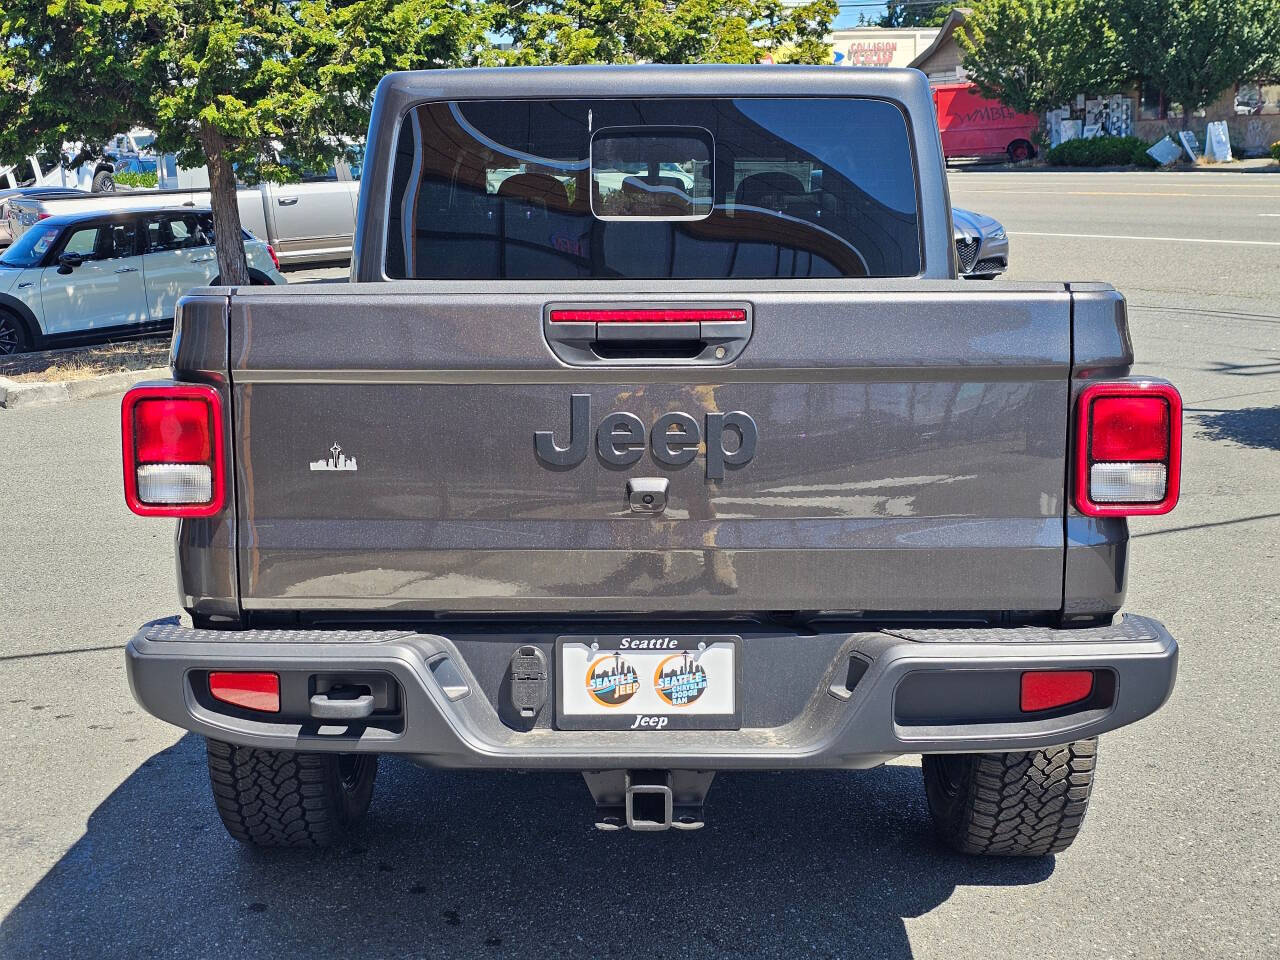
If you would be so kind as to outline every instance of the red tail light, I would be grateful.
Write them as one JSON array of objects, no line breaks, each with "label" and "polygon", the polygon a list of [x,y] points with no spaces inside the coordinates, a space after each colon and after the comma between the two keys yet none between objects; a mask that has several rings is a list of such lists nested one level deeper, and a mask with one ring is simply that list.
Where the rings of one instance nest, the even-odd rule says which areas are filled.
[{"label": "red tail light", "polygon": [[41,212],[37,214],[37,221],[39,221],[50,218],[52,215],[47,212]]},{"label": "red tail light", "polygon": [[667,323],[684,322],[693,323],[702,322],[745,322],[747,312],[743,309],[729,308],[603,308],[599,309],[559,309],[550,311],[550,322],[555,323],[576,322],[597,323],[644,322]]},{"label": "red tail light", "polygon": [[280,270],[280,262],[277,253],[269,243],[266,247],[268,253],[276,269]]},{"label": "red tail light", "polygon": [[1082,391],[1078,401],[1074,503],[1082,514],[1096,517],[1165,514],[1177,504],[1180,482],[1182,401],[1176,389],[1167,383],[1138,381],[1091,384]]},{"label": "red tail light", "polygon": [[1035,671],[1023,673],[1021,679],[1021,711],[1026,712],[1043,711],[1083,701],[1093,692],[1094,681],[1093,671]]},{"label": "red tail light", "polygon": [[221,396],[213,387],[189,384],[138,386],[127,392],[122,403],[122,429],[125,499],[130,511],[143,516],[203,517],[216,514],[224,504],[223,416]]},{"label": "red tail light", "polygon": [[209,677],[210,695],[215,699],[245,709],[264,712],[280,712],[279,676],[274,673],[246,672],[210,672]]}]

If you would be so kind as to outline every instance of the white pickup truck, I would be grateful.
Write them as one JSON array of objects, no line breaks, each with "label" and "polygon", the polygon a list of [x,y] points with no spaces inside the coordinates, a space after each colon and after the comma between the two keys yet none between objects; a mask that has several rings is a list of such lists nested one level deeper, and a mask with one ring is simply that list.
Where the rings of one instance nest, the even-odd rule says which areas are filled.
[{"label": "white pickup truck", "polygon": [[[338,160],[326,173],[305,176],[300,182],[289,184],[267,183],[238,190],[241,225],[259,239],[271,245],[284,265],[348,260],[351,255],[359,181],[359,168]],[[14,240],[42,218],[84,212],[124,210],[134,207],[207,207],[211,200],[207,186],[160,190],[142,189],[55,199],[18,199],[8,204],[8,224]]]}]

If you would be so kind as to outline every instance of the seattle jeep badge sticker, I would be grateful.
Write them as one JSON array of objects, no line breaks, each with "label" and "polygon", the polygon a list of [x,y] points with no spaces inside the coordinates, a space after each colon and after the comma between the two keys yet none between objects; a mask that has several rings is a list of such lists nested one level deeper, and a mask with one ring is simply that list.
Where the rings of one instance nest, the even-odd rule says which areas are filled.
[{"label": "seattle jeep badge sticker", "polygon": [[335,441],[329,449],[330,454],[328,458],[310,461],[310,471],[357,471],[357,460],[353,457],[347,457],[342,451],[342,447]]}]

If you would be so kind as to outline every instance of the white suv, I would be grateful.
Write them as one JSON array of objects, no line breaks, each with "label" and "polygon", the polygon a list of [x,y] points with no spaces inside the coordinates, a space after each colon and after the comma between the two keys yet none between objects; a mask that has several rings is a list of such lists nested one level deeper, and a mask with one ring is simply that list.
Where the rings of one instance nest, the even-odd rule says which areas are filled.
[{"label": "white suv", "polygon": [[[171,325],[178,299],[189,289],[216,283],[218,275],[212,215],[208,209],[157,209],[93,212],[46,218],[30,228],[0,258],[0,355],[106,336],[162,330]],[[252,284],[286,284],[271,246],[245,233],[245,245]]]}]

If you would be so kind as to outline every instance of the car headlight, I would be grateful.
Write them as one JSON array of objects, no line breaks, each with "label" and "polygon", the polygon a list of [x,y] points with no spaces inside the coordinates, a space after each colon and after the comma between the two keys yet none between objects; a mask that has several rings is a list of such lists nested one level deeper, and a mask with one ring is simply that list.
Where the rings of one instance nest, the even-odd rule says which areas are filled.
[{"label": "car headlight", "polygon": [[1002,226],[996,228],[994,232],[991,235],[990,239],[995,240],[1007,240],[1007,235],[1005,230]]}]

